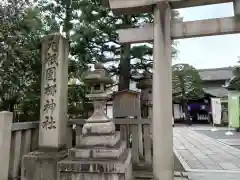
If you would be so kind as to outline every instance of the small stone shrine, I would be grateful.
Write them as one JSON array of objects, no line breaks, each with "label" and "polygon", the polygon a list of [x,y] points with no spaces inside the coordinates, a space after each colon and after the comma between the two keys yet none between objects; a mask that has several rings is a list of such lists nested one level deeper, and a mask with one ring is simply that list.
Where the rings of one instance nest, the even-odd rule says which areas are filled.
[{"label": "small stone shrine", "polygon": [[87,179],[96,180],[128,180],[132,179],[132,173],[131,152],[126,146],[126,142],[120,140],[120,133],[115,131],[115,123],[105,114],[104,109],[107,99],[110,98],[108,93],[106,91],[106,85],[112,83],[112,80],[107,75],[107,73],[102,64],[96,64],[94,71],[89,73],[85,78],[85,82],[91,86],[91,94],[88,95],[88,98],[93,101],[94,107],[94,111],[91,117],[87,120],[83,127],[79,145],[75,148],[69,149],[68,158],[58,163],[58,180],[83,180]]},{"label": "small stone shrine", "polygon": [[142,117],[145,118],[152,118],[152,74],[150,72],[144,71],[141,78],[140,78],[138,83],[137,84],[137,88],[140,89],[141,89],[141,103]]}]

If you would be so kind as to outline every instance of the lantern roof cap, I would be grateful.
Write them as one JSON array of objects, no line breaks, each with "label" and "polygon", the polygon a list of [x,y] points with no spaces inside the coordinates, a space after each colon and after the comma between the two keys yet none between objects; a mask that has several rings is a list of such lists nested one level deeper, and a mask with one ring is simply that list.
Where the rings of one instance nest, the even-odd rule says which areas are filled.
[{"label": "lantern roof cap", "polygon": [[112,84],[113,82],[104,66],[100,63],[96,63],[95,66],[94,64],[95,70],[88,72],[84,79],[86,83],[90,85],[95,84],[100,84],[102,83],[106,85],[108,84]]}]

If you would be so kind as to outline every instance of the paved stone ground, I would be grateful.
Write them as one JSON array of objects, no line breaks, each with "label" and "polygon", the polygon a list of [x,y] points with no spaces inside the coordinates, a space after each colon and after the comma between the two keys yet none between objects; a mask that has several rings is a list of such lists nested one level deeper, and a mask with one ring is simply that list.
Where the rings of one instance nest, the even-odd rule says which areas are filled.
[{"label": "paved stone ground", "polygon": [[[216,172],[212,173],[200,172],[185,172],[179,173],[181,172],[175,172],[174,180],[239,180],[239,174],[233,173],[220,173]],[[138,171],[134,171],[133,174],[135,178],[135,180],[151,180],[153,179],[152,174],[151,172]]]},{"label": "paved stone ground", "polygon": [[212,132],[211,131],[206,129],[204,130],[202,129],[200,130],[197,128],[194,130],[205,135],[212,138],[222,142],[226,144],[234,147],[238,149],[240,149],[240,132],[232,131],[230,131],[234,133],[233,134],[232,136],[227,136],[224,134],[228,131],[227,130],[219,129],[218,131]]},{"label": "paved stone ground", "polygon": [[[186,127],[180,126],[181,127],[176,126],[173,131],[174,146],[174,150],[176,154],[185,168],[187,172],[183,172],[181,173],[175,172],[174,180],[240,180],[240,150],[225,144],[236,144],[240,138],[240,133],[233,136],[229,136],[225,137],[225,132],[227,132],[227,128],[217,128],[221,131],[213,132],[209,130],[213,127],[209,126]],[[152,172],[136,172],[135,170],[134,174],[136,180],[152,180]]]},{"label": "paved stone ground", "polygon": [[[184,127],[175,127],[173,135],[174,145],[174,149],[175,153],[181,162],[184,167],[187,171],[210,171],[214,172],[223,171],[229,171],[240,172],[240,150],[237,149],[224,144],[220,142],[206,136],[195,131],[190,128]],[[237,176],[240,177],[240,174]]]},{"label": "paved stone ground", "polygon": [[196,127],[192,128],[192,129],[198,132],[208,136],[215,139],[240,139],[240,132],[236,132],[235,130],[231,130],[231,132],[234,134],[230,136],[226,136],[225,133],[229,130],[225,129],[221,128],[222,129],[217,128],[218,130],[214,132],[210,131],[210,129],[202,129],[202,128],[200,129]]},{"label": "paved stone ground", "polygon": [[187,174],[188,178],[188,180],[239,180],[240,178],[239,174],[233,173],[224,173],[226,172],[222,173],[216,172],[212,173],[200,172],[193,172],[195,173],[191,172],[192,173],[186,172],[188,173],[184,173]]},{"label": "paved stone ground", "polygon": [[[133,175],[135,178],[135,180],[151,180],[153,179],[152,172],[142,171],[135,171],[134,170]],[[175,172],[174,175],[174,180],[188,180],[187,175],[188,174],[184,175],[183,174],[179,172]]]},{"label": "paved stone ground", "polygon": [[[191,126],[187,126],[190,128],[194,130],[210,130],[214,127],[213,126],[209,124],[205,125],[199,125],[195,124]],[[226,130],[226,132],[229,128],[227,127],[215,127],[219,130]],[[230,130],[234,131],[234,128],[230,128],[231,129]]]}]

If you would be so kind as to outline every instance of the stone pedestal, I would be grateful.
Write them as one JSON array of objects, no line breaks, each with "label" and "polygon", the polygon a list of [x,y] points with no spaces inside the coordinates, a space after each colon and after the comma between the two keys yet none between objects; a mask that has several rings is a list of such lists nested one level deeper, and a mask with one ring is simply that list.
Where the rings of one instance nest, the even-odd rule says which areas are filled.
[{"label": "stone pedestal", "polygon": [[58,180],[82,180],[86,179],[99,180],[128,180],[132,179],[132,165],[131,158],[132,158],[130,150],[126,146],[126,142],[120,140],[120,133],[118,132],[113,134],[111,133],[99,136],[94,134],[81,137],[81,142],[79,147],[70,149],[68,153],[68,158],[58,163]]},{"label": "stone pedestal", "polygon": [[[128,180],[132,179],[132,170],[131,155],[130,151],[126,148],[122,153],[123,148],[109,149],[100,149],[95,148],[91,149],[73,149],[69,151],[69,157],[65,160],[58,163],[58,180],[83,180],[87,179],[96,180]],[[106,154],[110,155],[107,158]]]},{"label": "stone pedestal", "polygon": [[23,157],[22,162],[21,176],[21,180],[56,180],[57,178],[57,162],[58,162],[67,157],[67,151],[51,152],[44,152],[36,151],[28,154]]}]

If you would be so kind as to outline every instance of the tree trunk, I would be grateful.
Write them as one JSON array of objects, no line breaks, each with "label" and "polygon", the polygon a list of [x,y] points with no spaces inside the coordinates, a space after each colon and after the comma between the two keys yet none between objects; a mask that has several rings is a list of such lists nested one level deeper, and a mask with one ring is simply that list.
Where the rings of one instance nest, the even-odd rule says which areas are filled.
[{"label": "tree trunk", "polygon": [[16,100],[14,99],[12,100],[10,100],[9,105],[9,110],[10,112],[14,112],[14,107],[16,103]]},{"label": "tree trunk", "polygon": [[66,10],[65,14],[64,25],[64,30],[66,33],[66,38],[69,42],[70,44],[70,34],[71,24],[70,20],[71,22],[72,10],[71,5],[72,1],[70,0],[68,0],[66,5],[66,9],[64,10]]},{"label": "tree trunk", "polygon": [[129,89],[130,81],[130,45],[128,44],[126,45],[122,45],[122,51],[121,58],[119,66],[119,83],[118,87],[119,91],[126,89]]},{"label": "tree trunk", "polygon": [[[130,83],[130,75],[131,77],[130,70],[130,65],[131,51],[131,45],[129,44],[125,44],[121,46],[121,57],[119,67],[119,79],[118,90],[120,91],[125,89],[129,89]],[[123,21],[125,27],[127,27],[131,26],[131,16],[124,16]]]}]

